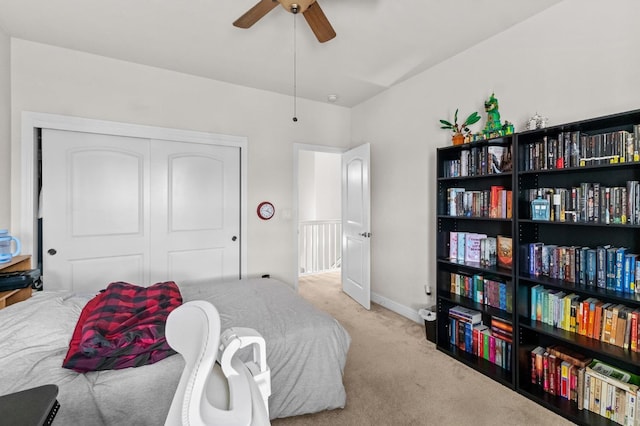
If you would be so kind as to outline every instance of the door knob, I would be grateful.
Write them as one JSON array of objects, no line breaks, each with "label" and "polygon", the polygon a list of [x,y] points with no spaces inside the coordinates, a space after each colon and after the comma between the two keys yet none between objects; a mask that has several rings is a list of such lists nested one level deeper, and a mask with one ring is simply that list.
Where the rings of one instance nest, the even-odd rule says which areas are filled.
[{"label": "door knob", "polygon": [[360,233],[359,235],[364,237],[366,238],[370,238],[371,234],[368,232],[362,232],[364,233]]},{"label": "door knob", "polygon": [[237,240],[237,236],[233,236],[232,238],[232,242],[233,240],[234,242]]},{"label": "door knob", "polygon": [[52,248],[48,250],[47,253],[52,256],[58,253],[57,252],[55,249]]}]

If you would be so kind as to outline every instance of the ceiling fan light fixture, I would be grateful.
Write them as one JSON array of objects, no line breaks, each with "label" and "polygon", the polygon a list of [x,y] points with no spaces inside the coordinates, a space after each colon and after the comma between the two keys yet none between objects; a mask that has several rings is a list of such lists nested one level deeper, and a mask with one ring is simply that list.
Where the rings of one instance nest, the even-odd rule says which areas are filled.
[{"label": "ceiling fan light fixture", "polygon": [[278,0],[278,1],[286,11],[296,14],[299,13],[303,13],[317,0]]}]

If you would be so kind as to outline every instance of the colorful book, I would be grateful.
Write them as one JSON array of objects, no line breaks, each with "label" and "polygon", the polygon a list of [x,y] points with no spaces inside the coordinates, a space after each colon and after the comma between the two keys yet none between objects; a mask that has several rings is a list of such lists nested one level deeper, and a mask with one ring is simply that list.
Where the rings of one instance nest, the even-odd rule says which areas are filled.
[{"label": "colorful book", "polygon": [[497,249],[498,265],[502,267],[511,269],[512,265],[513,258],[512,251],[512,239],[509,237],[498,235],[497,238]]},{"label": "colorful book", "polygon": [[625,272],[624,273],[625,260],[625,256],[628,249],[623,247],[621,247],[616,250],[616,258],[615,287],[615,291],[624,291],[624,286],[623,279]]},{"label": "colorful book", "polygon": [[458,242],[457,249],[457,261],[463,262],[464,260],[465,255],[466,237],[467,232],[458,232],[458,236],[457,241]]},{"label": "colorful book", "polygon": [[467,233],[465,241],[465,252],[464,259],[465,263],[476,264],[480,263],[481,252],[480,248],[481,244],[480,241],[485,238],[487,238],[487,234],[473,233]]},{"label": "colorful book", "polygon": [[452,231],[449,235],[449,259],[457,260],[458,254],[458,232]]},{"label": "colorful book", "polygon": [[585,270],[586,285],[595,287],[597,284],[597,278],[596,274],[597,266],[597,258],[596,249],[587,249],[586,252],[586,272]]},{"label": "colorful book", "polygon": [[631,253],[626,253],[624,260],[624,268],[623,291],[626,293],[635,293],[635,267],[638,255]]},{"label": "colorful book", "polygon": [[482,322],[482,313],[459,305],[457,305],[449,309],[449,316],[458,319],[458,320],[468,322],[472,324],[478,324]]}]

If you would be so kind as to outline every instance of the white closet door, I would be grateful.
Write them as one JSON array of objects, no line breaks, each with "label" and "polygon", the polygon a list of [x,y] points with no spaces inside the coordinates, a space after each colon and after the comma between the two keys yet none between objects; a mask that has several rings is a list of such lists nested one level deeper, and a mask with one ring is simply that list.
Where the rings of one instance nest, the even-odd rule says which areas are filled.
[{"label": "white closet door", "polygon": [[170,279],[178,282],[190,279],[205,279],[240,278],[240,149],[236,147],[227,147],[211,145],[153,140],[151,144],[151,221],[150,260],[151,281],[155,282]]},{"label": "white closet door", "polygon": [[79,292],[94,292],[104,287],[110,282],[120,280],[135,283],[144,283],[148,281],[149,260],[148,256],[149,214],[149,145],[148,140],[134,138],[44,129],[43,133],[42,154],[42,170],[43,186],[41,212],[43,219],[43,281],[47,290],[67,289]]},{"label": "white closet door", "polygon": [[240,148],[233,147],[44,129],[42,142],[43,188],[41,210],[43,221],[43,283],[47,290],[65,289],[81,292],[96,292],[112,281],[124,281],[146,286],[157,282],[169,280],[240,278]]}]

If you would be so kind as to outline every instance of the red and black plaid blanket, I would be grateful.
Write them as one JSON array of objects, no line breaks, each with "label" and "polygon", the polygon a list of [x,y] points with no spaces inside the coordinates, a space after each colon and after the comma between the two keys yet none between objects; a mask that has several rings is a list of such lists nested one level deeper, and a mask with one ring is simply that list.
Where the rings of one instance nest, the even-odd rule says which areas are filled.
[{"label": "red and black plaid blanket", "polygon": [[119,369],[154,363],[175,353],[165,340],[165,323],[170,312],[182,304],[182,297],[176,284],[171,281],[142,287],[122,282],[111,283],[107,288],[87,303],[82,312],[75,328],[68,352],[63,363],[63,367],[82,372],[98,370]]}]

